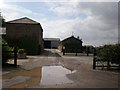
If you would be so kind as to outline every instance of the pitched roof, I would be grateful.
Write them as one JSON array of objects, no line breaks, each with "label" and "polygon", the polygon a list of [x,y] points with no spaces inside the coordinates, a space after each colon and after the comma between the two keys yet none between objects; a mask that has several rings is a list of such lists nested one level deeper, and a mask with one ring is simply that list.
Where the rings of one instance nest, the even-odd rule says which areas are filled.
[{"label": "pitched roof", "polygon": [[17,19],[10,21],[6,22],[9,23],[22,23],[35,24],[39,24],[39,22],[37,22],[29,18],[25,17],[23,18]]},{"label": "pitched roof", "polygon": [[62,41],[62,42],[66,41],[70,39],[74,39],[78,41],[82,42],[82,40],[74,37],[75,36],[72,36],[67,38],[63,40]]}]

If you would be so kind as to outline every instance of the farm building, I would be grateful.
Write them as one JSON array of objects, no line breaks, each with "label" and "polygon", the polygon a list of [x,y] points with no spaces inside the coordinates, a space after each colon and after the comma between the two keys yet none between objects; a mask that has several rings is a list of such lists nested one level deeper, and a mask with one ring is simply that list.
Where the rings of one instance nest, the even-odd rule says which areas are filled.
[{"label": "farm building", "polygon": [[44,38],[44,48],[50,49],[55,48],[53,49],[57,49],[60,42],[60,39],[58,38]]},{"label": "farm building", "polygon": [[29,18],[25,17],[23,18],[22,18],[6,22],[6,34],[5,38],[10,46],[15,46],[13,45],[17,44],[18,48],[22,48],[26,50],[25,51],[28,53],[26,54],[36,55],[40,54],[42,51],[44,47],[43,46],[43,30],[39,22],[37,22]]},{"label": "farm building", "polygon": [[58,49],[61,51],[63,50],[63,46],[64,48],[66,53],[78,53],[82,52],[82,40],[79,39],[74,37],[75,36],[70,36],[72,37],[69,37],[60,42],[59,47],[58,45]]}]

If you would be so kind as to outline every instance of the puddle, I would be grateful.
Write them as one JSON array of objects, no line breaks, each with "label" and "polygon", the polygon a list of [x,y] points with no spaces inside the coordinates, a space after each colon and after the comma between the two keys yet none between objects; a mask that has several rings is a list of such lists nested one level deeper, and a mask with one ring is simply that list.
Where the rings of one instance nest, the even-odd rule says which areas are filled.
[{"label": "puddle", "polygon": [[45,85],[51,85],[62,84],[69,83],[73,83],[73,81],[69,79],[68,79],[66,75],[69,74],[73,73],[76,71],[72,71],[61,66],[43,66],[42,69],[42,77],[40,82],[40,86]]},{"label": "puddle", "polygon": [[69,74],[76,72],[75,70],[73,71],[70,70],[61,66],[44,66],[42,67],[37,67],[30,70],[23,70],[15,71],[8,73],[2,75],[2,79],[3,87],[8,88],[8,87],[13,88],[19,88],[34,87],[36,85],[44,86],[47,85],[65,84],[66,83],[75,83],[72,80],[68,79],[66,75]]}]

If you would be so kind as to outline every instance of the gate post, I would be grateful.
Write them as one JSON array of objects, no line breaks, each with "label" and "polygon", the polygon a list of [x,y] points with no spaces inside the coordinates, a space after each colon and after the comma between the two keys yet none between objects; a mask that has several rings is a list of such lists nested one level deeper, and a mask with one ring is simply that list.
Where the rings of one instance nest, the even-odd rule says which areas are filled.
[{"label": "gate post", "polygon": [[96,69],[96,59],[97,58],[93,57],[93,69]]},{"label": "gate post", "polygon": [[96,49],[94,48],[93,60],[93,69],[96,69]]}]

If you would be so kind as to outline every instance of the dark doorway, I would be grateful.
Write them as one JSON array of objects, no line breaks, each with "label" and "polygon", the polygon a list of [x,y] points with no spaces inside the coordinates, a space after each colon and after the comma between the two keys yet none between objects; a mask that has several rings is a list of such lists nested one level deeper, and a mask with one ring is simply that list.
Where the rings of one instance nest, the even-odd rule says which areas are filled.
[{"label": "dark doorway", "polygon": [[44,41],[44,48],[50,49],[51,47],[51,41]]}]

